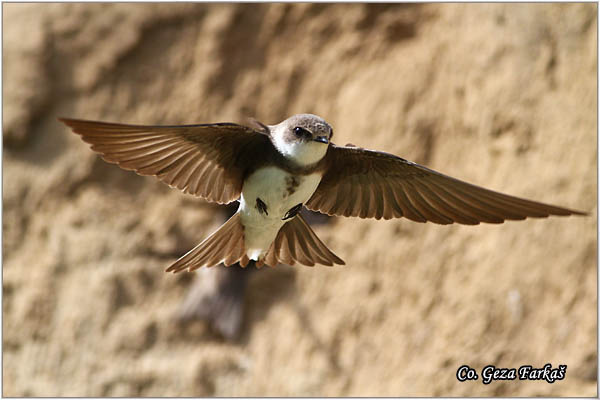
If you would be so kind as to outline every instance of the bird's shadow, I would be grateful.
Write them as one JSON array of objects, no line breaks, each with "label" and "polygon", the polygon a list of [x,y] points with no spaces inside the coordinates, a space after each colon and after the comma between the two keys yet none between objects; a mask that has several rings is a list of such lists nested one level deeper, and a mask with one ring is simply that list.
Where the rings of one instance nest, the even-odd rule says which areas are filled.
[{"label": "bird's shadow", "polygon": [[[250,264],[246,269],[236,265],[229,267],[219,266],[204,270],[192,279],[187,297],[178,313],[177,321],[190,340],[215,341],[243,345],[249,343],[254,325],[267,318],[271,309],[279,302],[286,302],[291,304],[302,324],[310,333],[313,331],[307,322],[306,312],[297,304],[296,287],[296,270],[298,266],[279,265],[273,268],[267,267],[257,268]],[[328,224],[330,217],[302,209],[302,214],[311,225]],[[224,208],[228,217],[234,213],[236,206]]]}]

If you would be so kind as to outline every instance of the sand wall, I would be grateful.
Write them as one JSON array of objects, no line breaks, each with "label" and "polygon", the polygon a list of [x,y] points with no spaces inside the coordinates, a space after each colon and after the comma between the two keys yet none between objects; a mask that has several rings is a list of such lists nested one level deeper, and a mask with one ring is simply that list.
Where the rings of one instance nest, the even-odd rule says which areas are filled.
[{"label": "sand wall", "polygon": [[[597,216],[597,24],[595,4],[272,5],[190,4],[3,4],[3,396],[596,396]],[[271,124],[301,111],[319,114],[334,126],[336,143],[384,150],[471,182],[504,192],[590,212],[590,216],[472,226],[420,224],[405,220],[381,221],[337,218],[314,230],[348,264],[344,267],[280,267],[254,274],[249,283],[243,334],[238,342],[226,342],[200,322],[180,325],[172,318],[194,278],[192,274],[166,275],[163,268],[214,230],[223,220],[219,207],[103,162],[76,136],[55,120],[59,116],[148,124],[176,124],[243,120],[250,116]],[[458,382],[454,374],[461,365],[515,368],[525,364],[541,367],[547,363],[568,365],[566,379],[551,385],[543,381]]]}]

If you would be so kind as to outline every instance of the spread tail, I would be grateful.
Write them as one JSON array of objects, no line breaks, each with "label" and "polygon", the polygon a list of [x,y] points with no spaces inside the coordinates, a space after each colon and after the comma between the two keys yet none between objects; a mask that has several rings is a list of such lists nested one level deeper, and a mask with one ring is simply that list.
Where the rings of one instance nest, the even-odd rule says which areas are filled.
[{"label": "spread tail", "polygon": [[166,269],[166,272],[172,272],[176,273],[186,269],[192,271],[203,266],[211,267],[223,263],[226,267],[239,262],[242,267],[246,267],[249,261],[245,248],[244,241],[244,230],[240,218],[240,214],[236,213],[224,224],[216,231],[194,248],[187,253]]},{"label": "spread tail", "polygon": [[316,235],[300,214],[297,214],[294,218],[287,222],[280,230],[264,258],[256,263],[259,267],[263,264],[270,266],[274,266],[278,263],[292,265],[296,262],[309,266],[320,264],[331,266],[335,264],[345,265],[345,262],[333,253]]},{"label": "spread tail", "polygon": [[[291,265],[298,263],[309,266],[320,264],[331,266],[335,264],[345,265],[345,262],[328,249],[324,243],[319,239],[299,213],[298,215],[283,225],[265,256],[256,261],[257,268],[265,265],[273,267],[280,263]],[[226,267],[238,262],[243,267],[247,266],[250,260],[246,253],[244,238],[244,228],[241,222],[240,214],[236,213],[216,231],[166,269],[166,272],[179,272],[183,270],[193,271],[203,266],[210,267],[223,263]]]}]

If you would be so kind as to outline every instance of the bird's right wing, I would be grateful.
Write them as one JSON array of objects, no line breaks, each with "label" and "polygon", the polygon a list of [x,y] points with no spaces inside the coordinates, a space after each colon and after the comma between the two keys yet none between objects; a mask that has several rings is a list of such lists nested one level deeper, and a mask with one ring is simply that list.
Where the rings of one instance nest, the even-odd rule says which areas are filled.
[{"label": "bird's right wing", "polygon": [[331,215],[384,219],[403,217],[419,222],[431,221],[440,224],[460,223],[473,225],[481,222],[494,223],[501,223],[505,220],[520,220],[530,217],[540,218],[556,215],[586,214],[581,212],[506,195],[458,180],[391,154],[354,147],[339,147],[331,144],[326,155],[328,166],[327,171],[312,197],[305,205],[309,209]]},{"label": "bird's right wing", "polygon": [[155,176],[162,181],[183,191],[221,204],[230,202],[239,198],[243,186],[245,160],[257,151],[263,146],[270,146],[270,140],[266,134],[245,126],[229,123],[170,126],[143,126],[60,118],[61,122],[65,123],[107,161],[118,164],[123,169],[132,170],[141,175]]}]

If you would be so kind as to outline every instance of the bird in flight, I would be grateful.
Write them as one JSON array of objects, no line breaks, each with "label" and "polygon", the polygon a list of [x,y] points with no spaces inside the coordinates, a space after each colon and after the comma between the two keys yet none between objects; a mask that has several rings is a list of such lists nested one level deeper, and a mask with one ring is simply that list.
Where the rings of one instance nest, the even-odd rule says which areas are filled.
[{"label": "bird in flight", "polygon": [[257,121],[250,127],[232,123],[222,123],[172,126],[143,126],[59,118],[107,161],[142,175],[155,176],[170,186],[219,204],[224,204],[239,200],[238,211],[215,232],[167,268],[166,272],[192,271],[203,266],[209,267],[223,263],[227,266],[238,263],[245,268],[252,259],[256,266],[299,263],[307,266],[345,264],[316,235],[299,212],[303,206],[311,210],[338,216],[383,219],[404,217],[414,221],[447,224],[455,223],[471,225],[553,216],[586,215],[582,212],[499,193],[453,178],[394,155],[353,146],[338,146],[331,142],[333,130],[325,120],[313,114],[298,114],[276,125],[265,125]]}]

